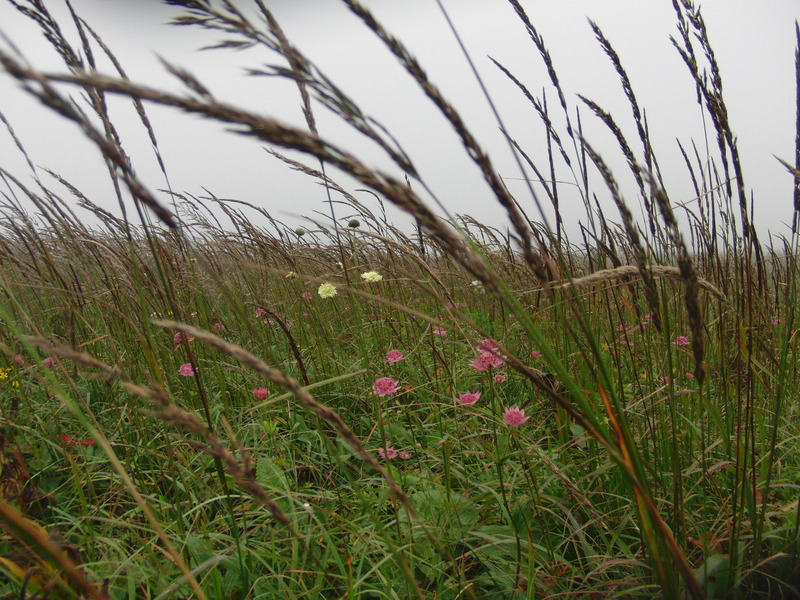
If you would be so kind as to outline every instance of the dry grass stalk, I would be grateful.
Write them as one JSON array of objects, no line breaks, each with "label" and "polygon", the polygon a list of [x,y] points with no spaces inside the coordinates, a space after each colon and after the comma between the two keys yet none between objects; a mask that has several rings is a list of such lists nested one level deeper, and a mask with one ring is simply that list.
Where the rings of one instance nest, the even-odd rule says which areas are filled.
[{"label": "dry grass stalk", "polygon": [[[567,283],[559,285],[554,284],[554,289],[567,289],[571,287],[579,288],[607,281],[626,278],[640,274],[639,266],[625,265],[616,268],[601,270],[579,278],[574,279]],[[671,266],[649,265],[645,267],[648,273],[654,278],[664,278],[676,280],[683,280],[680,268]],[[697,282],[699,286],[707,291],[723,302],[727,302],[727,297],[710,281],[698,277]]]}]

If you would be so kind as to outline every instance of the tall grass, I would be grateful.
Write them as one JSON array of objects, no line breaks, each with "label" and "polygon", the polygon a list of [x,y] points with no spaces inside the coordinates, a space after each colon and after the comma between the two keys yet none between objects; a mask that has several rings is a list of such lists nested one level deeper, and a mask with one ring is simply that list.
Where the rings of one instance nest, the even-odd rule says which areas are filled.
[{"label": "tall grass", "polygon": [[[694,143],[680,146],[698,200],[681,229],[624,62],[596,24],[591,27],[621,80],[639,140],[631,145],[612,115],[591,99],[567,100],[544,40],[517,1],[510,2],[547,69],[552,88],[536,98],[521,79],[496,62],[545,125],[548,163],[542,165],[503,127],[520,165],[532,171],[545,194],[513,198],[466,124],[401,42],[355,0],[345,3],[385,43],[453,128],[510,221],[505,233],[464,216],[439,217],[435,197],[404,150],[292,44],[261,0],[247,13],[231,3],[180,0],[176,25],[209,29],[223,48],[258,47],[277,65],[261,73],[293,80],[302,99],[306,130],[217,101],[189,72],[165,65],[187,88],[179,95],[131,82],[103,39],[72,11],[79,48],[40,2],[18,6],[40,26],[65,62],[65,73],[41,73],[12,52],[0,51],[2,66],[31,95],[81,128],[103,153],[123,214],[116,217],[56,173],[35,169],[22,140],[13,139],[31,167],[32,185],[2,167],[0,393],[2,400],[0,523],[5,527],[2,597],[203,598],[795,597],[798,575],[797,329],[797,236],[758,239],[720,74],[701,13],[688,0],[675,3],[678,49],[718,144],[704,156]],[[275,156],[324,184],[330,218],[293,230],[258,205],[167,190],[156,195],[138,178],[106,107],[109,93],[130,97],[167,176],[147,110],[151,102],[204,117],[271,146]],[[323,106],[379,146],[396,166],[392,173],[372,168],[318,131],[314,114]],[[591,117],[608,126],[637,184],[638,198],[625,199],[606,159],[582,136],[582,122]],[[579,243],[570,240],[554,179],[566,169],[580,190],[588,219]],[[335,182],[333,173],[350,175],[375,194],[372,206]],[[405,231],[386,220],[385,201],[413,215],[416,231]],[[118,75],[105,77],[94,70],[96,51],[112,59]],[[604,214],[596,197],[611,197],[620,214]],[[309,165],[285,157],[280,149],[304,152]],[[544,94],[556,95],[561,131]],[[81,103],[70,99],[62,84],[85,92]],[[549,201],[556,217],[549,228],[541,201]],[[134,198],[135,215],[125,212],[124,189]]]}]

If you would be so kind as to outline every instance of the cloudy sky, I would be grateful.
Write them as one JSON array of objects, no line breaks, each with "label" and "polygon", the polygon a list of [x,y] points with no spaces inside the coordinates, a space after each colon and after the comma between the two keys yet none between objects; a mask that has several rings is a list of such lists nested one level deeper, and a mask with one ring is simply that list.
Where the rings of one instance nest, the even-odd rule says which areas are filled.
[{"label": "cloudy sky", "polygon": [[[652,138],[673,203],[690,201],[695,194],[675,140],[705,148],[704,123],[689,74],[668,38],[677,33],[671,0],[521,0],[548,47],[574,117],[579,92],[612,113],[634,148],[638,148],[635,126],[615,72],[594,38],[587,19],[595,20],[618,52],[650,125]],[[467,214],[486,224],[506,229],[502,213],[448,125],[374,35],[337,0],[266,0],[290,39],[319,69],[359,103],[361,108],[387,128],[410,155],[430,187],[451,213]],[[758,227],[784,234],[792,212],[792,180],[773,156],[792,161],[794,154],[795,98],[794,68],[795,20],[800,18],[800,5],[794,0],[708,0],[701,5],[720,67],[734,134],[738,136],[748,190],[753,192]],[[76,10],[109,45],[134,81],[175,90],[180,88],[159,64],[158,55],[189,70],[222,100],[301,126],[303,122],[296,88],[282,80],[246,77],[243,69],[276,62],[266,51],[198,51],[199,47],[219,41],[213,33],[166,25],[181,10],[150,0],[72,0]],[[221,127],[151,105],[149,111],[174,190],[202,196],[204,187],[219,197],[244,200],[261,206],[293,227],[305,216],[326,220],[325,192],[306,176],[289,170],[266,152],[261,144],[225,133]],[[539,56],[509,4],[501,0],[446,0],[442,1],[485,81],[512,137],[536,160],[544,160],[545,134],[536,113],[489,60],[490,56],[506,66],[539,97],[544,93],[558,123],[557,101]],[[410,49],[490,154],[501,176],[532,217],[537,216],[522,178],[475,79],[434,0],[368,0],[378,19]],[[100,156],[73,125],[58,121],[24,95],[7,75],[0,75],[0,108],[24,143],[35,164],[58,171],[101,206],[114,211],[116,205]],[[40,70],[65,70],[34,24],[5,0],[0,0],[0,29]],[[152,191],[165,186],[145,134],[128,102],[118,100],[110,107],[138,173]],[[317,111],[320,134],[359,156],[365,163],[385,167],[389,164],[379,150],[348,131],[321,107]],[[608,131],[583,109],[585,135],[614,168],[636,212],[635,189]],[[561,191],[565,218],[572,233],[585,218],[571,175],[565,171]],[[8,134],[0,129],[0,165],[28,183],[32,177]],[[44,0],[55,15],[67,14],[60,0]],[[63,27],[78,48],[78,37],[64,18]],[[367,206],[376,206],[367,194],[355,193]],[[330,173],[350,189],[357,187],[344,177]],[[598,177],[593,190],[602,192]]]}]

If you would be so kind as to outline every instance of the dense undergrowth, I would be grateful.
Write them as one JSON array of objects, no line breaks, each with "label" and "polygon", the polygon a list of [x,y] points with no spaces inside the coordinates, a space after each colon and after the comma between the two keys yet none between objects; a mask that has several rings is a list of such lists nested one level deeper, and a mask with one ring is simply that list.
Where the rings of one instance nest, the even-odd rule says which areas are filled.
[{"label": "dense undergrowth", "polygon": [[[681,234],[629,81],[609,42],[595,29],[627,93],[645,154],[636,157],[611,116],[588,99],[581,104],[611,128],[637,180],[646,223],[634,221],[607,166],[575,129],[544,43],[517,2],[511,2],[548,67],[569,128],[557,133],[540,99],[529,98],[546,126],[551,164],[533,169],[557,212],[557,189],[544,174],[569,164],[595,225],[577,245],[527,218],[461,120],[411,57],[357,2],[346,2],[386,43],[453,125],[508,216],[512,232],[495,231],[467,217],[439,218],[413,191],[423,187],[410,158],[290,44],[264,5],[247,14],[230,4],[178,1],[181,24],[224,32],[226,44],[249,44],[286,59],[274,73],[297,81],[309,124],[304,132],[218,102],[187,73],[172,69],[191,91],[177,96],[92,72],[91,51],[108,51],[76,14],[82,50],[74,49],[42,4],[22,5],[50,36],[69,72],[44,76],[3,51],[2,66],[35,96],[82,127],[104,153],[114,183],[133,194],[136,217],[116,217],[64,181],[33,170],[33,186],[3,168],[0,331],[2,449],[3,598],[285,598],[791,597],[798,582],[798,472],[797,242],[794,232],[777,247],[760,243],[748,217],[751,209],[702,16],[689,2],[676,3],[677,44],[719,141],[718,154],[686,161],[699,200]],[[117,137],[103,98],[111,92],[134,97],[144,126],[155,139],[142,102],[152,101],[225,123],[273,147],[301,150],[320,163],[304,168],[334,195],[331,218],[294,231],[255,205],[176,193],[162,204],[138,178]],[[381,146],[413,184],[367,167],[317,133],[312,112],[321,103]],[[334,166],[414,216],[419,229],[405,233],[327,178]],[[620,210],[618,227],[597,210],[594,194],[612,195]],[[63,95],[56,81],[81,86],[92,117]]]}]

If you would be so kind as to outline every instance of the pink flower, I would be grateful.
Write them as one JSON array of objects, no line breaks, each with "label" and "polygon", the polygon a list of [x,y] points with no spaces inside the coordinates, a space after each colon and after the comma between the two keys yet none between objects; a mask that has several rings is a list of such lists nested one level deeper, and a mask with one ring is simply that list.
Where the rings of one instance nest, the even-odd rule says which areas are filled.
[{"label": "pink flower", "polygon": [[676,346],[685,346],[689,345],[689,341],[687,337],[683,336],[677,336],[675,343]]},{"label": "pink flower", "polygon": [[534,358],[541,358],[542,356],[542,354],[540,352],[536,351],[532,351],[531,354]]},{"label": "pink flower", "polygon": [[626,327],[622,324],[621,324],[617,327],[617,331],[624,332],[626,331]]},{"label": "pink flower", "polygon": [[694,373],[688,372],[687,371],[686,376],[689,379],[694,379],[695,377]]},{"label": "pink flower", "polygon": [[398,383],[394,380],[388,377],[381,377],[374,382],[373,389],[376,396],[383,397],[390,395],[396,392],[398,388]]},{"label": "pink flower", "polygon": [[667,376],[663,376],[659,379],[665,384],[669,384],[671,382],[671,378]]},{"label": "pink flower", "polygon": [[252,389],[252,393],[255,399],[263,401],[268,397],[268,389],[264,387],[260,387]]},{"label": "pink flower", "polygon": [[478,346],[479,352],[485,352],[498,354],[500,349],[496,342],[490,338],[487,338],[479,342]]},{"label": "pink flower", "polygon": [[447,337],[447,333],[445,329],[439,326],[438,325],[435,329],[434,327],[433,333],[442,337]]},{"label": "pink flower", "polygon": [[475,392],[467,392],[463,393],[457,398],[458,402],[465,406],[471,406],[475,404],[479,400],[481,396],[481,391]]},{"label": "pink flower", "polygon": [[307,291],[307,292],[302,293],[301,296],[304,299],[309,300],[313,298],[313,297],[312,293]]},{"label": "pink flower", "polygon": [[225,330],[225,325],[219,322],[215,322],[212,327],[215,331],[221,331]]},{"label": "pink flower", "polygon": [[485,354],[481,353],[476,358],[471,361],[470,366],[475,370],[479,372],[484,372],[491,368],[490,365],[486,364],[485,360],[484,358]]},{"label": "pink flower", "polygon": [[180,375],[186,377],[190,377],[194,375],[195,371],[190,363],[185,363],[179,367],[178,371]]},{"label": "pink flower", "polygon": [[477,372],[484,372],[488,370],[502,366],[504,362],[502,358],[494,354],[487,352],[481,352],[470,364]]},{"label": "pink flower", "polygon": [[387,459],[392,460],[398,456],[398,452],[392,447],[384,448],[378,448],[377,452],[381,459]]},{"label": "pink flower", "polygon": [[504,421],[508,426],[514,427],[518,427],[526,422],[531,417],[525,416],[525,411],[515,407],[506,410],[503,415]]},{"label": "pink flower", "polygon": [[404,357],[401,351],[394,349],[388,352],[386,356],[385,363],[390,364],[396,363],[404,359]]},{"label": "pink flower", "polygon": [[24,364],[24,360],[21,354],[16,354],[13,359],[13,361],[17,366],[21,366]]},{"label": "pink flower", "polygon": [[257,317],[261,317],[266,315],[268,314],[267,311],[262,308],[257,308],[255,314]]},{"label": "pink flower", "polygon": [[46,367],[53,367],[55,364],[55,359],[51,357],[47,357],[49,358],[44,359],[43,364]]},{"label": "pink flower", "polygon": [[501,384],[505,382],[506,380],[506,376],[502,374],[495,374],[493,378],[496,383]]},{"label": "pink flower", "polygon": [[407,460],[411,458],[411,454],[407,451],[402,451],[397,455],[403,460]]},{"label": "pink flower", "polygon": [[174,334],[173,338],[173,342],[176,344],[180,344],[183,338],[189,341],[193,340],[195,338],[192,336],[187,336],[187,335],[180,332],[178,332]]}]

